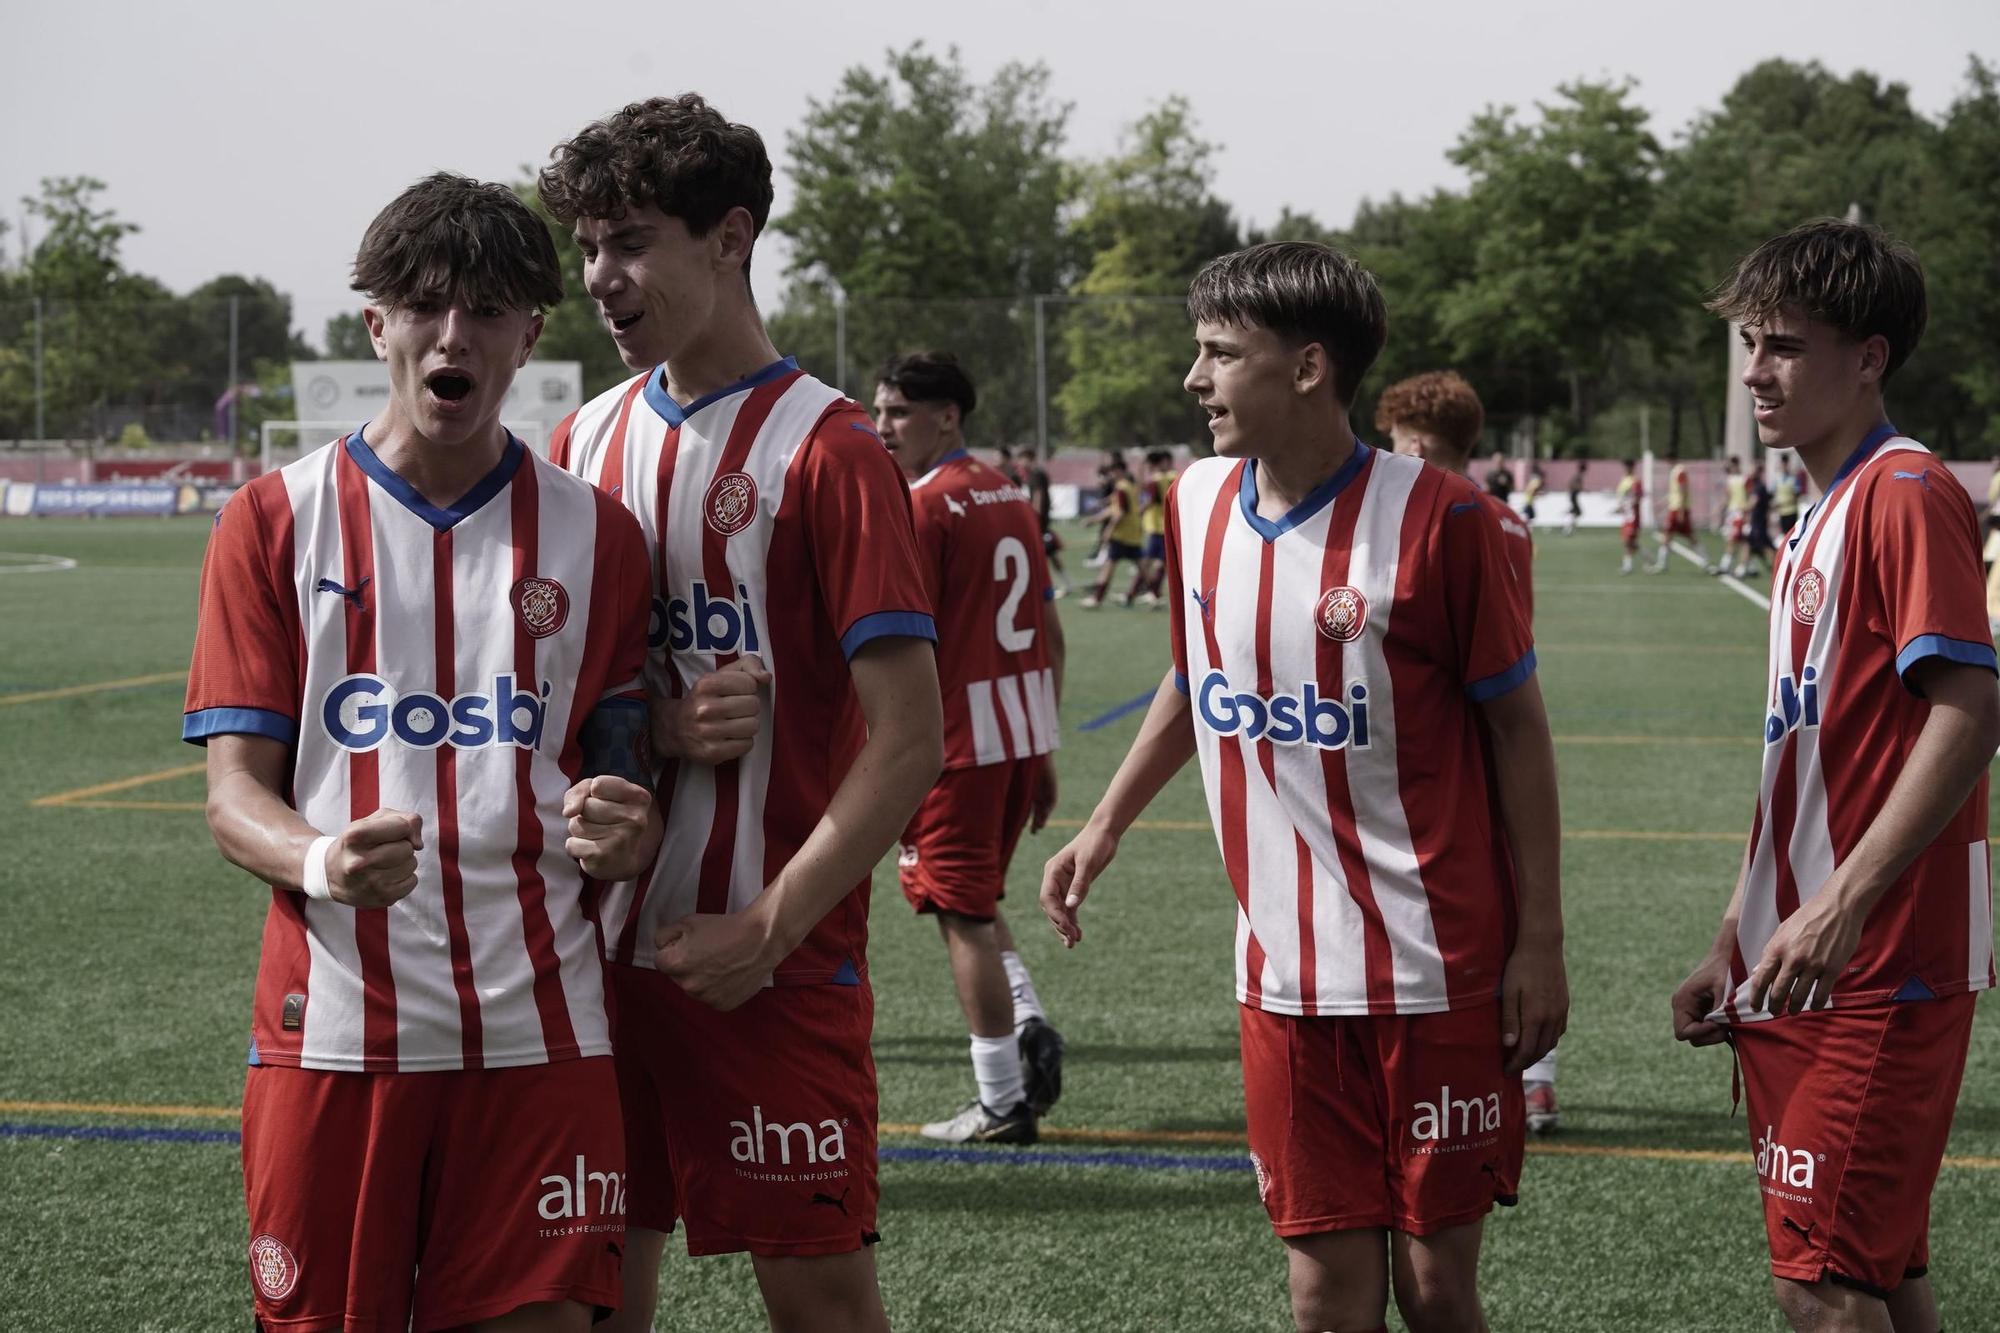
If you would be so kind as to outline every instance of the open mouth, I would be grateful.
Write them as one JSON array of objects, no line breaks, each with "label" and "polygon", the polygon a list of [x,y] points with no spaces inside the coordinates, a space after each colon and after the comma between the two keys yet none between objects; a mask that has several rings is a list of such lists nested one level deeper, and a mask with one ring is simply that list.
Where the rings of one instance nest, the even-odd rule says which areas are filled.
[{"label": "open mouth", "polygon": [[447,370],[434,373],[426,379],[426,385],[436,398],[446,402],[458,402],[469,396],[475,387],[473,379],[462,372]]},{"label": "open mouth", "polygon": [[614,332],[624,332],[630,330],[642,318],[643,312],[622,316],[606,315],[607,321]]},{"label": "open mouth", "polygon": [[1202,406],[1209,419],[1209,424],[1213,426],[1228,415],[1228,409],[1215,404],[1203,404]]}]

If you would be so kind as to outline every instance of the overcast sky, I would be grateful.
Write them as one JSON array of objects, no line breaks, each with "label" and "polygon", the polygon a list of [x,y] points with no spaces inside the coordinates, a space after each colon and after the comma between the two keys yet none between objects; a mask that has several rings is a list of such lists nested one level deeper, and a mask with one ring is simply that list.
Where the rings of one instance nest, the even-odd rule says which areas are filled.
[{"label": "overcast sky", "polygon": [[[8,53],[0,94],[0,203],[13,227],[42,176],[88,174],[108,182],[107,203],[144,229],[125,244],[128,265],[184,291],[223,271],[266,277],[294,298],[297,324],[316,340],[328,315],[357,306],[345,289],[352,254],[371,215],[414,178],[440,167],[508,181],[587,121],[637,97],[692,89],[764,133],[778,167],[777,210],[789,204],[785,143],[812,99],[829,96],[841,71],[917,39],[956,48],[980,81],[1008,61],[1045,62],[1057,97],[1072,104],[1070,154],[1105,155],[1137,114],[1175,92],[1190,97],[1205,136],[1218,144],[1218,189],[1248,221],[1268,222],[1287,204],[1342,225],[1361,199],[1461,183],[1444,154],[1473,114],[1490,103],[1530,107],[1567,79],[1632,76],[1662,138],[1671,139],[1759,59],[1818,59],[1840,74],[1862,67],[1908,85],[1919,110],[1940,114],[1962,89],[1969,53],[2000,60],[2000,3],[1990,0],[1827,0],[1783,7],[1711,0],[1439,0],[1435,3],[1269,3],[1257,0],[889,4],[881,0],[533,4],[515,0],[207,0],[203,3],[0,0]],[[756,284],[767,307],[782,288],[782,264],[761,252]]]}]

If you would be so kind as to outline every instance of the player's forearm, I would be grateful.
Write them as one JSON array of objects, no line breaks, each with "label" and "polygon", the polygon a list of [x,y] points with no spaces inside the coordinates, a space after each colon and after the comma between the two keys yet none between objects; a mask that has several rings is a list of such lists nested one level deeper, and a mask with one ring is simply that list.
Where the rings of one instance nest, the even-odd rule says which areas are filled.
[{"label": "player's forearm", "polygon": [[1849,909],[1865,917],[1919,854],[1935,840],[1962,805],[1993,758],[2000,739],[2000,702],[1991,675],[1977,667],[1955,667],[1956,683],[1932,682],[1932,708],[1899,776],[1877,816],[1828,884]]},{"label": "player's forearm", "polygon": [[271,789],[247,772],[236,770],[210,778],[205,814],[213,839],[224,858],[265,883],[292,889],[301,888],[305,855],[320,834]]},{"label": "player's forearm", "polygon": [[1048,658],[1052,675],[1054,694],[1058,706],[1062,700],[1066,663],[1066,639],[1059,619],[1052,610],[1047,618],[1045,633]]},{"label": "player's forearm", "polygon": [[1553,746],[1537,682],[1531,677],[1525,684],[1484,706],[1484,716],[1491,737],[1501,812],[1515,862],[1518,909],[1518,938],[1523,943],[1560,946],[1563,936],[1560,861],[1561,838],[1559,790]]},{"label": "player's forearm", "polygon": [[760,896],[756,908],[764,917],[770,962],[774,965],[796,949],[815,925],[867,876],[899,837],[940,773],[943,761],[940,719],[934,712],[927,722],[922,716],[890,718],[874,729],[804,845]]},{"label": "player's forearm", "polygon": [[1121,836],[1166,785],[1196,753],[1190,699],[1176,686],[1171,671],[1158,688],[1135,740],[1088,822],[1115,836]]}]

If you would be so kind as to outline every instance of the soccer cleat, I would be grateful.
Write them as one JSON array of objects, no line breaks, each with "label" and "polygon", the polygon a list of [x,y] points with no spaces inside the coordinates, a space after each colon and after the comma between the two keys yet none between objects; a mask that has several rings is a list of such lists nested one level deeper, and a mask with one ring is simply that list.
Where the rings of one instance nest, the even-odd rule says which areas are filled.
[{"label": "soccer cleat", "polygon": [[990,1143],[1029,1144],[1037,1140],[1037,1125],[1035,1113],[1025,1099],[1005,1113],[993,1112],[975,1097],[969,1101],[950,1119],[921,1125],[920,1133],[926,1138],[949,1143],[985,1142]]},{"label": "soccer cleat", "polygon": [[1026,1103],[1037,1116],[1044,1115],[1059,1099],[1062,1088],[1062,1065],[1066,1045],[1059,1032],[1043,1018],[1032,1017],[1022,1026],[1018,1042],[1024,1076],[1024,1092]]},{"label": "soccer cleat", "polygon": [[1079,603],[1080,609],[1091,610],[1098,609],[1103,602],[1099,596],[1093,594],[1083,598]]},{"label": "soccer cleat", "polygon": [[1137,599],[1138,604],[1150,607],[1158,603],[1160,599],[1156,593],[1149,591],[1139,595]]},{"label": "soccer cleat", "polygon": [[1533,1082],[1525,1085],[1525,1099],[1527,1126],[1531,1132],[1538,1134],[1552,1133],[1557,1129],[1559,1113],[1552,1082]]}]

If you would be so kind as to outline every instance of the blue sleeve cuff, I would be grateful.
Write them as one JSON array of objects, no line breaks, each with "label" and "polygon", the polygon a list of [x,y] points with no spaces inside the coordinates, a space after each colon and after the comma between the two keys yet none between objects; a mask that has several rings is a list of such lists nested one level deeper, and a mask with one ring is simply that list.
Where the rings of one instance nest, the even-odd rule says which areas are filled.
[{"label": "blue sleeve cuff", "polygon": [[1051,585],[1045,587],[1043,591],[1043,600],[1048,601],[1053,601],[1056,597],[1056,591],[1055,586]]},{"label": "blue sleeve cuff", "polygon": [[1184,696],[1191,693],[1187,676],[1182,672],[1176,671],[1173,677],[1174,685]]},{"label": "blue sleeve cuff", "polygon": [[1980,667],[2000,675],[2000,662],[1991,643],[1966,641],[1935,634],[1918,636],[1902,648],[1896,659],[1896,672],[1907,688],[1914,689],[1909,680],[1909,672],[1919,662],[1935,657],[1965,665]]},{"label": "blue sleeve cuff", "polygon": [[1531,647],[1524,657],[1507,670],[1471,683],[1466,688],[1467,695],[1473,703],[1484,703],[1505,695],[1526,682],[1534,673],[1536,666],[1535,651]]},{"label": "blue sleeve cuff", "polygon": [[297,726],[292,719],[280,713],[263,709],[229,707],[200,710],[185,715],[182,740],[204,746],[209,738],[217,735],[240,734],[263,736],[290,746],[296,742]]},{"label": "blue sleeve cuff", "polygon": [[889,611],[870,614],[854,622],[842,636],[841,647],[844,657],[850,660],[861,648],[874,639],[884,637],[905,637],[922,639],[935,643],[937,636],[933,617],[927,614],[904,611]]}]

